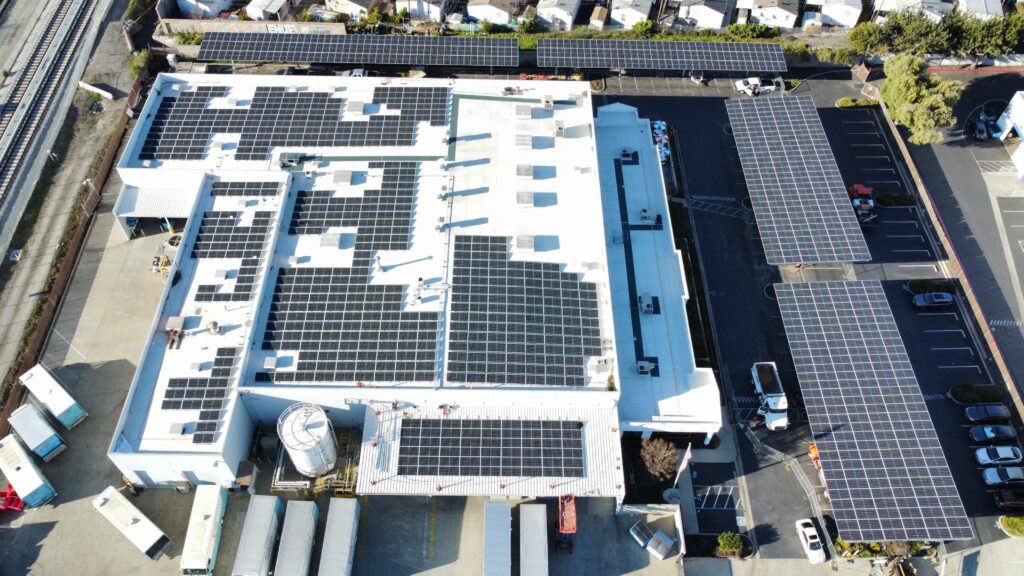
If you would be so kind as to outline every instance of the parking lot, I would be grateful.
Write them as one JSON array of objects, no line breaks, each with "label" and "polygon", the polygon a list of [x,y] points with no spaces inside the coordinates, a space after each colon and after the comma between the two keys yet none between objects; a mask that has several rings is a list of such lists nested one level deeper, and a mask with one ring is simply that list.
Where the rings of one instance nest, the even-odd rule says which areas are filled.
[{"label": "parking lot", "polygon": [[715,534],[725,531],[737,531],[739,527],[737,518],[743,517],[744,503],[740,486],[737,479],[738,475],[734,464],[695,463],[692,467],[694,497],[701,533]]},{"label": "parking lot", "polygon": [[889,205],[885,198],[913,201],[915,197],[904,167],[896,155],[879,112],[874,108],[840,109],[818,103],[820,116],[846,187],[860,183],[872,189],[876,202],[877,225],[862,228],[874,261],[888,263],[934,261],[938,248],[929,235],[930,231],[917,206]]}]

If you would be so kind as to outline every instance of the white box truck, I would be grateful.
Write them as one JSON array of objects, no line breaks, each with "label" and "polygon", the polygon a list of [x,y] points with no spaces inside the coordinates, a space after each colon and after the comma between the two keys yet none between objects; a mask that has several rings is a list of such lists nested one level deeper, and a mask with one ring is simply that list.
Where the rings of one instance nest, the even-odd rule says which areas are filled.
[{"label": "white box truck", "polygon": [[484,509],[483,576],[511,576],[511,504],[504,502],[486,502]]},{"label": "white box truck", "polygon": [[351,576],[358,530],[360,509],[358,501],[353,498],[332,498],[330,502],[325,532],[322,544],[322,551],[319,568],[318,576]]},{"label": "white box truck", "polygon": [[87,414],[82,408],[44,366],[38,364],[18,378],[44,408],[59,422],[68,429],[72,429],[84,420]]},{"label": "white box truck", "polygon": [[548,576],[548,567],[547,507],[543,504],[520,504],[519,509],[520,560],[520,574],[535,576]]},{"label": "white box truck", "polygon": [[168,551],[172,544],[171,540],[154,524],[133,505],[128,500],[120,491],[113,487],[108,487],[97,497],[92,502],[92,506],[139,550],[152,560],[156,560]]},{"label": "white box truck", "polygon": [[775,362],[755,362],[751,369],[752,380],[760,403],[758,414],[763,417],[767,428],[771,430],[783,430],[789,427],[788,414],[788,401]]},{"label": "white box truck", "polygon": [[243,526],[231,576],[267,576],[271,568],[273,555],[284,513],[284,506],[277,496],[257,495],[251,498]]},{"label": "white box truck", "polygon": [[61,437],[33,404],[26,404],[21,406],[12,413],[9,419],[9,423],[18,437],[28,448],[45,462],[49,462],[68,447]]},{"label": "white box truck", "polygon": [[214,485],[204,484],[196,487],[194,500],[191,512],[180,564],[182,576],[213,576],[221,537],[221,531],[227,500],[227,489]]},{"label": "white box truck", "polygon": [[274,576],[308,576],[318,518],[318,510],[315,502],[305,501],[290,501],[287,505],[284,524],[274,571]]},{"label": "white box truck", "polygon": [[13,433],[0,441],[0,472],[28,508],[35,508],[45,504],[54,498],[57,494],[54,488],[43,475],[29,454],[23,447]]}]

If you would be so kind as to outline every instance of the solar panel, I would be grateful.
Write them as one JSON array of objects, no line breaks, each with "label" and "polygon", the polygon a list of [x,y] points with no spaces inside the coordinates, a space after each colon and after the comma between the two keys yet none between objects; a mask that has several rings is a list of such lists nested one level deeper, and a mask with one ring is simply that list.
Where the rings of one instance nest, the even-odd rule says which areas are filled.
[{"label": "solar panel", "polygon": [[230,390],[229,377],[237,359],[237,348],[217,348],[214,360],[214,366],[210,376],[177,378],[170,378],[161,405],[161,410],[199,410],[199,417],[193,430],[192,443],[197,444],[209,444],[215,442],[216,434],[220,424],[221,410]]},{"label": "solar panel", "polygon": [[579,274],[561,272],[558,264],[508,259],[510,238],[501,236],[455,236],[454,246],[449,333],[448,379],[453,382],[574,386],[585,386],[587,359],[601,354],[596,284],[580,281]]},{"label": "solar panel", "polygon": [[776,292],[812,432],[816,442],[840,538],[858,542],[972,539],[972,531],[881,284],[873,281],[784,284],[775,284]]},{"label": "solar panel", "polygon": [[696,70],[720,72],[749,72],[780,73],[788,70],[780,45],[773,43],[746,43],[632,40],[596,40],[543,38],[537,41],[537,65],[543,68],[601,69],[620,68],[639,70]]},{"label": "solar panel", "polygon": [[401,475],[426,476],[584,477],[582,432],[584,424],[578,421],[435,419],[420,419],[406,418],[402,420],[397,473]]},{"label": "solar panel", "polygon": [[517,67],[519,63],[519,44],[516,38],[499,38],[440,36],[374,35],[337,35],[282,33],[248,33],[211,32],[204,34],[197,59],[207,61],[312,63],[331,64]]},{"label": "solar panel", "polygon": [[778,265],[869,261],[871,257],[813,102],[809,96],[725,100],[728,115],[768,263]]},{"label": "solar panel", "polygon": [[249,105],[241,108],[208,107],[211,99],[224,97],[229,93],[225,87],[200,86],[173,96],[163,97],[149,126],[138,160],[201,160],[208,154],[212,136],[216,134],[240,134],[234,157],[238,160],[265,160],[274,147],[329,147],[408,146],[415,144],[415,129],[420,122],[428,122],[435,127],[446,125],[449,89],[445,87],[413,87],[379,86],[374,89],[372,103],[386,108],[387,113],[366,115],[345,110],[346,99],[334,97],[335,91],[290,91],[285,87],[257,87]]}]

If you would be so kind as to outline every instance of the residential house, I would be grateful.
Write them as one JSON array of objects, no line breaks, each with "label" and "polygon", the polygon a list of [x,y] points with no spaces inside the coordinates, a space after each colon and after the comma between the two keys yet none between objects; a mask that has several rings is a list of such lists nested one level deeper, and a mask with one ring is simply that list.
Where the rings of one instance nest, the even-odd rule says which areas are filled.
[{"label": "residential house", "polygon": [[177,0],[177,4],[181,13],[184,18],[215,18],[222,12],[230,10],[234,4],[234,0]]},{"label": "residential house", "polygon": [[245,8],[245,12],[248,17],[253,20],[285,20],[298,4],[293,0],[252,0]]},{"label": "residential house", "polygon": [[1003,6],[1000,0],[958,0],[957,6],[961,12],[971,15],[983,20],[994,18],[1001,18],[1004,14]]},{"label": "residential house", "polygon": [[735,10],[735,0],[684,0],[678,3],[678,11],[677,22],[685,28],[690,29],[710,29],[715,30],[727,27],[731,22],[732,15]]},{"label": "residential house", "polygon": [[517,18],[521,15],[526,4],[523,0],[469,0],[467,10],[469,16],[480,22],[488,22],[499,25],[507,25],[514,24]]},{"label": "residential house", "polygon": [[738,0],[737,7],[741,10],[747,10],[745,22],[762,24],[777,27],[784,30],[792,30],[796,25],[799,12],[799,0]]},{"label": "residential house", "polygon": [[653,0],[611,0],[610,20],[613,25],[627,28],[631,28],[639,22],[648,20],[653,4]]},{"label": "residential house", "polygon": [[380,0],[325,0],[326,8],[331,11],[346,15],[353,19],[357,20],[362,18],[375,7],[381,3]]},{"label": "residential house", "polygon": [[857,24],[863,9],[862,0],[806,0],[806,9],[803,21],[803,28],[808,29],[825,26],[838,27],[848,31]]},{"label": "residential house", "polygon": [[589,29],[599,31],[604,29],[609,17],[608,9],[603,6],[599,6],[595,5],[589,21]]},{"label": "residential house", "polygon": [[580,7],[581,0],[541,0],[537,5],[537,14],[538,20],[545,24],[552,30],[566,30],[570,29],[575,19]]},{"label": "residential house", "polygon": [[400,13],[403,9],[407,10],[411,18],[419,20],[426,20],[440,22],[445,11],[447,0],[394,0],[394,9],[396,13]]},{"label": "residential house", "polygon": [[875,22],[883,23],[888,13],[911,10],[921,12],[934,22],[938,23],[950,12],[954,9],[955,3],[951,0],[875,0],[873,18]]}]

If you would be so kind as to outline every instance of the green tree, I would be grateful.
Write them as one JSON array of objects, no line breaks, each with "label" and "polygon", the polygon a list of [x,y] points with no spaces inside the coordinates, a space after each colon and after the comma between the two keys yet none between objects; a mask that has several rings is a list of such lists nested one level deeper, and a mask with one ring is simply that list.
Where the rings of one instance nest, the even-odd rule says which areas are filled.
[{"label": "green tree", "polygon": [[969,56],[974,57],[988,54],[991,44],[990,40],[986,35],[991,32],[985,29],[982,21],[977,18],[954,9],[943,20],[939,26],[947,38],[951,40],[945,52],[950,55],[961,57]]},{"label": "green tree", "polygon": [[149,49],[145,49],[134,53],[131,55],[129,63],[129,71],[132,79],[137,78],[144,72],[148,65],[149,57]]},{"label": "green tree", "polygon": [[779,36],[781,32],[779,28],[763,24],[755,23],[745,23],[743,24],[735,23],[729,25],[726,30],[727,35],[737,39],[767,39]]},{"label": "green tree", "polygon": [[315,18],[312,12],[308,9],[302,11],[296,16],[296,20],[300,22],[314,22]]},{"label": "green tree", "polygon": [[540,31],[540,27],[535,10],[527,9],[523,16],[520,19],[518,28],[519,32],[527,34],[535,33]]},{"label": "green tree", "polygon": [[904,54],[887,60],[884,67],[886,78],[881,90],[881,94],[894,120],[908,128],[911,133],[909,141],[914,144],[927,144],[941,142],[944,137],[940,129],[953,125],[952,109],[962,93],[963,86],[960,82],[942,79],[936,75],[926,73],[926,65],[923,60],[910,54]]},{"label": "green tree", "polygon": [[885,40],[882,27],[874,22],[864,22],[854,27],[848,34],[847,38],[854,50],[861,54],[869,55],[885,53],[889,50]]},{"label": "green tree", "polygon": [[727,532],[720,533],[717,540],[718,544],[718,552],[724,555],[739,555],[743,549],[743,541],[739,534],[731,531],[725,531]]},{"label": "green tree", "polygon": [[653,33],[654,27],[654,23],[649,20],[645,20],[635,23],[632,28],[632,31],[635,36],[643,38],[649,37]]},{"label": "green tree", "polygon": [[919,55],[934,53],[946,53],[950,45],[949,38],[945,29],[928,18],[923,12],[911,10],[891,13],[882,26],[883,38],[887,47],[894,53]]}]

